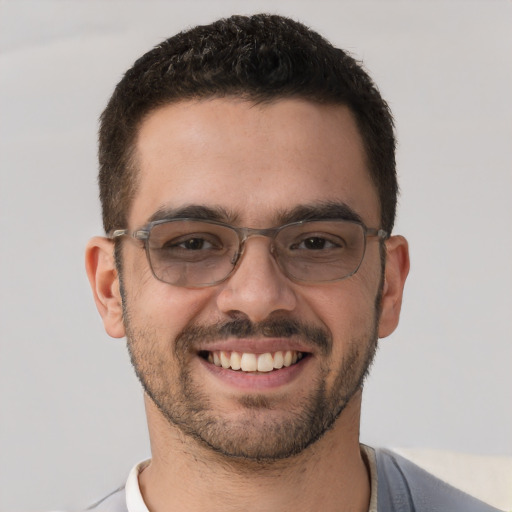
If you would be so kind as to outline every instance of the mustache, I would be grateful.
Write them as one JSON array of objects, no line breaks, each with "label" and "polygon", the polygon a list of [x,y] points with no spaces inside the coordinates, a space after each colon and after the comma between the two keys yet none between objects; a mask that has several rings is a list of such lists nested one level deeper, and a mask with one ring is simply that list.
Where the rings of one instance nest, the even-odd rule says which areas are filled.
[{"label": "mustache", "polygon": [[186,351],[198,343],[205,343],[234,338],[252,338],[256,337],[279,338],[299,337],[303,343],[320,350],[323,355],[328,355],[332,349],[332,337],[327,329],[312,325],[289,318],[269,319],[254,324],[246,317],[229,321],[206,325],[194,325],[186,326],[177,336],[175,342],[175,349],[179,352]]}]

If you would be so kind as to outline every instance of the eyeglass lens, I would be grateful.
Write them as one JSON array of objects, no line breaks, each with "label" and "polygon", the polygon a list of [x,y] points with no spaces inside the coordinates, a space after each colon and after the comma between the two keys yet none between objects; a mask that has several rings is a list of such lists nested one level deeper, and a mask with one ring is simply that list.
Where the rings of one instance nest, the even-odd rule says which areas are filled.
[{"label": "eyeglass lens", "polygon": [[[167,283],[179,286],[205,286],[218,283],[228,277],[235,267],[240,255],[241,245],[241,237],[236,229],[225,225],[193,220],[175,220],[156,224],[152,227],[147,242],[147,252],[151,267],[156,278]],[[272,252],[282,271],[289,277],[296,280],[317,282],[337,280],[350,276],[357,270],[363,258],[365,247],[365,231],[361,224],[349,221],[335,220],[333,221],[314,221],[292,224],[283,227],[275,232],[272,243]]]}]

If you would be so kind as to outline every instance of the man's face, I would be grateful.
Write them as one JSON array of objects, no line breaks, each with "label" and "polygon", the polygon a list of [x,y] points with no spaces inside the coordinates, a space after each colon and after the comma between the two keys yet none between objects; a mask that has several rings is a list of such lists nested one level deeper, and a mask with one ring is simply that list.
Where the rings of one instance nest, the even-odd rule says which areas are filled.
[{"label": "man's face", "polygon": [[[225,281],[212,287],[196,288],[177,287],[155,280],[140,244],[123,240],[122,262],[124,320],[132,361],[146,392],[169,422],[185,433],[226,455],[262,459],[284,458],[299,452],[328,430],[359,389],[375,350],[378,327],[378,298],[382,282],[379,243],[369,241],[363,262],[356,275],[341,281],[318,284],[295,283],[283,275],[269,250],[270,239],[256,236],[248,240],[238,269]],[[137,164],[140,171],[138,187],[129,216],[130,231],[144,226],[157,212],[187,209],[207,215],[210,210],[232,225],[256,228],[276,227],[300,208],[319,212],[328,203],[351,209],[368,227],[380,227],[379,202],[368,172],[362,141],[349,109],[290,99],[258,105],[233,98],[183,102],[162,107],[148,116],[141,126],[137,146]],[[217,365],[211,360],[218,357],[232,363],[235,351],[249,366],[263,354],[271,354],[273,360],[292,357],[292,365],[264,372],[237,370]]]}]

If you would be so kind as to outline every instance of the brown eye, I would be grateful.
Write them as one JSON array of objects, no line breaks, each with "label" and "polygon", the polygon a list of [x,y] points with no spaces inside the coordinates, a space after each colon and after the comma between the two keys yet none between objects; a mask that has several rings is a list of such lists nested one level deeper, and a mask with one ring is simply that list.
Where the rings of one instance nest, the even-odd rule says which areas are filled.
[{"label": "brown eye", "polygon": [[341,240],[337,238],[336,241],[334,241],[328,237],[322,236],[309,236],[298,242],[292,245],[291,250],[307,250],[316,251],[338,249],[344,245]]},{"label": "brown eye", "polygon": [[326,240],[318,237],[313,237],[307,239],[303,241],[301,245],[302,245],[307,249],[316,250],[320,250],[325,248],[328,243]]},{"label": "brown eye", "polygon": [[173,251],[200,251],[217,250],[222,247],[222,241],[212,234],[194,233],[171,239],[162,244],[162,249]]},{"label": "brown eye", "polygon": [[210,243],[203,239],[199,238],[191,238],[176,245],[185,249],[192,250],[210,249],[212,246]]}]

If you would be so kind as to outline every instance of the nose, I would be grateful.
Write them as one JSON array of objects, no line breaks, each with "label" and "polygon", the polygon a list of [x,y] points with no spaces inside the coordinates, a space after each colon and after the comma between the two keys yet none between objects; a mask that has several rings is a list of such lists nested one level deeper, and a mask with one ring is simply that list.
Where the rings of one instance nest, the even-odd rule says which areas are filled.
[{"label": "nose", "polygon": [[292,311],[296,306],[297,298],[293,289],[293,283],[283,274],[269,250],[269,240],[263,237],[255,237],[246,241],[244,253],[235,271],[225,282],[221,284],[222,288],[217,297],[217,304],[220,311],[231,316],[242,314],[253,322],[258,322],[263,320],[273,313],[280,311]]}]

